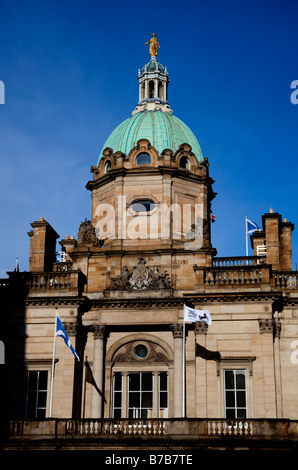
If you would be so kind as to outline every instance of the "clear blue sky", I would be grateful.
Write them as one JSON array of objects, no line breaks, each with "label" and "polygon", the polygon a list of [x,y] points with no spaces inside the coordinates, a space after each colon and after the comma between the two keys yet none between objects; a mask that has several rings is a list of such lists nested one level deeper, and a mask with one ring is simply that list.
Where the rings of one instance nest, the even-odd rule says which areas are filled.
[{"label": "clear blue sky", "polygon": [[[84,188],[91,176],[90,167],[96,164],[101,147],[114,128],[131,114],[138,100],[137,72],[149,59],[147,42],[155,31],[160,44],[159,61],[168,68],[170,76],[169,101],[175,115],[184,121],[197,136],[204,156],[209,158],[211,176],[215,179],[214,190],[218,195],[212,204],[217,223],[212,225],[212,241],[220,256],[245,255],[245,215],[260,225],[262,214],[272,208],[293,223],[298,223],[297,196],[297,140],[298,106],[291,103],[291,82],[298,79],[298,37],[297,30],[298,0],[264,0],[152,1],[46,0],[2,0],[0,4],[0,79],[5,83],[5,104],[0,106],[1,208],[1,236],[0,276],[13,269],[18,256],[21,270],[28,269],[30,223],[43,216],[63,238],[67,235],[77,235],[79,223],[91,214],[91,193]],[[298,228],[293,233],[293,263],[298,262]]]}]

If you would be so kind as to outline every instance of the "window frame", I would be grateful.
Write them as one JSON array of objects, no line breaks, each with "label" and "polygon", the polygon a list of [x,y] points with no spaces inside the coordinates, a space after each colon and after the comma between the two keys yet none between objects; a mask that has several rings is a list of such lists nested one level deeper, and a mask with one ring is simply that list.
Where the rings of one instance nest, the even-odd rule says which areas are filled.
[{"label": "window frame", "polygon": [[[50,392],[49,394],[50,377],[49,368],[40,366],[42,367],[27,368],[26,373],[26,383],[25,406],[25,419],[43,419],[47,418],[48,411],[49,407],[49,398]],[[37,389],[29,389],[29,375],[37,372]],[[39,389],[40,377],[40,373],[45,372],[47,373],[46,382],[46,389]],[[35,408],[27,406],[29,402],[28,400],[30,392],[36,392],[35,404]],[[45,406],[38,406],[38,398],[40,393],[46,393],[45,402]],[[44,410],[44,416],[39,418],[38,414],[38,410]],[[30,413],[27,412],[30,410],[34,410],[34,417],[32,417]]]},{"label": "window frame", "polygon": [[[245,370],[246,388],[246,419],[251,419],[254,413],[253,406],[253,363],[257,358],[254,356],[248,356],[246,357],[222,357],[220,362],[217,364],[218,388],[220,392],[220,397],[218,414],[223,417],[222,418],[226,419],[225,397],[225,370]],[[242,418],[237,418],[240,420]]]},{"label": "window frame", "polygon": [[[147,152],[141,152],[137,154],[135,158],[135,165],[138,166],[142,166],[147,165],[147,166],[152,164],[152,156]],[[139,157],[144,156],[145,156],[145,155],[149,157],[150,158],[150,162],[144,163],[138,163],[138,161]]]},{"label": "window frame", "polygon": [[[247,409],[247,372],[245,368],[224,368],[223,372],[224,374],[224,405],[225,419],[247,419],[248,410]],[[243,372],[244,376],[244,383],[245,387],[243,388],[237,387],[237,372]],[[227,383],[227,372],[233,372],[233,388],[227,388],[226,381]],[[245,391],[245,406],[238,405],[238,393]],[[234,406],[228,405],[227,402],[227,393],[233,394]],[[234,411],[235,416],[231,417],[227,416],[229,410]],[[240,411],[241,410],[245,410],[245,416],[238,416]]]}]

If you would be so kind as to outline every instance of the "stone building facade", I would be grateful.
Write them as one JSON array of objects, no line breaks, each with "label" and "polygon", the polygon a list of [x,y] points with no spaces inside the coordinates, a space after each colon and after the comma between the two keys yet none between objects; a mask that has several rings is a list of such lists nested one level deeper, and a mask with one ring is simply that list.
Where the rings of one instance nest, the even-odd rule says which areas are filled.
[{"label": "stone building facade", "polygon": [[[29,272],[11,272],[8,279],[1,280],[2,311],[1,328],[5,352],[5,363],[0,370],[5,387],[2,391],[2,415],[6,424],[4,448],[29,447],[55,446],[63,438],[66,446],[69,439],[78,438],[73,446],[105,447],[107,435],[111,447],[115,436],[124,448],[131,445],[132,439],[155,439],[161,446],[166,441],[183,442],[188,438],[194,446],[235,436],[243,438],[247,447],[262,441],[296,443],[298,418],[298,368],[296,350],[298,346],[297,272],[292,270],[291,234],[294,226],[272,210],[263,215],[262,228],[250,237],[255,256],[219,257],[211,239],[212,202],[215,197],[208,159],[203,157],[198,141],[189,128],[174,115],[167,100],[168,72],[154,57],[139,72],[140,99],[131,117],[118,126],[104,145],[97,165],[91,167],[91,178],[86,187],[92,195],[92,216],[81,223],[77,236],[61,239],[49,222],[42,218],[31,223]],[[80,360],[76,360],[61,338],[57,338],[53,362],[53,344],[56,308]],[[212,325],[203,322],[184,323],[184,305],[212,312]]]}]

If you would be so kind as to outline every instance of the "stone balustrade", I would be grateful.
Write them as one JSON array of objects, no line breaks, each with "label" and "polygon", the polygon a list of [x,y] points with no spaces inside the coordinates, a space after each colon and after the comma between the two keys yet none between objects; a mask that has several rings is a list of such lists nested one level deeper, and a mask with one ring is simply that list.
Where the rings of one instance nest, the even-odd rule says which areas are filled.
[{"label": "stone balustrade", "polygon": [[276,288],[287,289],[297,289],[298,272],[296,271],[290,271],[288,272],[277,272],[274,274],[275,286]]},{"label": "stone balustrade", "polygon": [[226,438],[242,438],[248,441],[252,439],[269,440],[287,440],[297,444],[298,438],[298,421],[286,419],[247,419],[239,420],[217,419],[200,419],[192,418],[188,419],[178,418],[174,419],[82,419],[78,420],[70,419],[47,419],[39,421],[17,420],[12,420],[7,423],[5,443],[8,447],[14,441],[29,441],[39,439],[63,440],[76,439],[107,439],[144,438],[159,439],[163,440],[170,439],[183,439],[196,441]]},{"label": "stone balustrade", "polygon": [[251,266],[256,266],[264,263],[264,258],[263,258],[259,256],[244,256],[240,257],[217,257],[213,258],[213,266],[216,267],[230,267]]},{"label": "stone balustrade", "polygon": [[205,279],[204,281],[205,285],[214,286],[212,285],[223,287],[221,286],[244,285],[259,285],[263,283],[264,279],[263,280],[264,269],[255,266],[245,267],[240,267],[239,266],[232,268],[227,267],[219,268],[220,267],[206,268],[205,271]]}]

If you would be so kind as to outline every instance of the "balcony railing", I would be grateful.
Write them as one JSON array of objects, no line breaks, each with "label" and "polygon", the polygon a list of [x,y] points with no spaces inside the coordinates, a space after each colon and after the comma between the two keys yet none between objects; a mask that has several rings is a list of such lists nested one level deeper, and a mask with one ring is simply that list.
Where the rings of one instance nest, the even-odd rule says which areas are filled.
[{"label": "balcony railing", "polygon": [[239,420],[217,419],[176,419],[172,419],[83,419],[79,420],[65,419],[48,419],[41,421],[34,420],[30,421],[12,420],[7,423],[6,442],[10,443],[16,440],[57,439],[103,439],[136,438],[167,439],[178,438],[197,441],[201,439],[242,438],[248,441],[252,439],[275,440],[287,439],[298,443],[298,421],[285,419],[247,419]]},{"label": "balcony railing", "polygon": [[216,267],[235,267],[256,266],[262,263],[263,259],[258,256],[244,256],[240,257],[217,257],[213,258],[213,266]]},{"label": "balcony railing", "polygon": [[276,272],[274,276],[275,282],[275,287],[279,288],[292,289],[297,289],[298,272],[296,271],[292,271],[288,272]]},{"label": "balcony railing", "polygon": [[244,285],[258,285],[262,284],[263,280],[263,270],[255,266],[251,266],[246,268],[237,266],[233,268],[221,267],[205,268],[205,277],[204,281],[205,285],[214,286],[221,286]]}]

